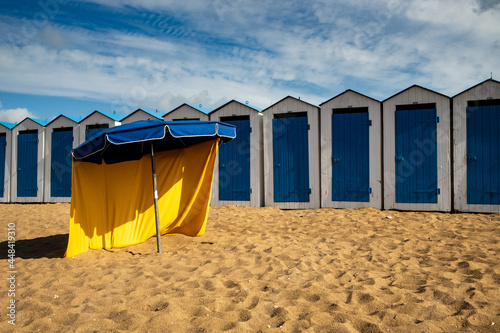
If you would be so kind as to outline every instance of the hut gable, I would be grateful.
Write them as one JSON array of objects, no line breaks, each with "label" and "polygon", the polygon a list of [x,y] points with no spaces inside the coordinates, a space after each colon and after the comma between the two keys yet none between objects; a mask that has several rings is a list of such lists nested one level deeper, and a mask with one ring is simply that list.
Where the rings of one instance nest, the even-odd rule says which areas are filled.
[{"label": "hut gable", "polygon": [[48,121],[29,118],[25,118],[12,129],[11,187],[11,202],[43,202],[44,170],[44,154],[45,144],[44,146],[45,130],[44,126]]},{"label": "hut gable", "polygon": [[108,113],[95,110],[90,114],[79,122],[79,136],[80,140],[79,144],[83,143],[83,142],[91,137],[96,134],[103,129],[121,125],[119,120],[123,117],[115,113]]},{"label": "hut gable", "polygon": [[60,115],[45,126],[45,151],[44,162],[45,166],[44,181],[44,202],[71,202],[71,187],[72,167],[71,150],[77,146],[79,142],[79,134],[80,136],[79,126],[76,120],[64,115]]},{"label": "hut gable", "polygon": [[451,125],[450,112],[450,98],[444,95],[417,85],[413,85],[383,101],[383,143],[384,157],[383,161],[384,169],[384,209],[391,209],[434,211],[451,211],[451,172],[450,129]]},{"label": "hut gable", "polygon": [[157,112],[159,111],[153,112],[148,111],[141,109],[137,109],[131,113],[120,120],[121,124],[129,123],[142,120],[163,120],[162,116]]},{"label": "hut gable", "polygon": [[15,124],[4,122],[0,122],[0,202],[4,203],[6,202],[10,202],[11,167],[12,145],[12,130],[15,126]]},{"label": "hut gable", "polygon": [[212,201],[212,205],[221,205],[232,204],[259,207],[264,204],[263,188],[264,184],[263,177],[262,143],[263,121],[262,114],[258,108],[250,106],[248,102],[244,104],[235,100],[232,100],[213,110],[210,114],[210,121],[222,121],[236,126],[237,135],[235,139],[227,144],[220,146],[215,165]]},{"label": "hut gable", "polygon": [[352,90],[346,91],[320,104],[321,108],[321,138],[320,142],[321,152],[321,207],[344,208],[356,208],[368,206],[380,209],[382,204],[381,125],[381,102]]},{"label": "hut gable", "polygon": [[198,107],[185,103],[165,114],[163,117],[165,121],[188,120],[209,120],[209,116],[210,110],[202,107],[201,104]]},{"label": "hut gable", "polygon": [[500,129],[500,82],[492,79],[488,79],[452,97],[453,113],[453,141],[454,203],[454,209],[458,211],[477,212],[500,212]]},{"label": "hut gable", "polygon": [[319,120],[319,107],[290,96],[287,96],[278,102],[263,110],[264,124],[264,166],[265,202],[266,206],[289,209],[320,208],[320,191]]}]

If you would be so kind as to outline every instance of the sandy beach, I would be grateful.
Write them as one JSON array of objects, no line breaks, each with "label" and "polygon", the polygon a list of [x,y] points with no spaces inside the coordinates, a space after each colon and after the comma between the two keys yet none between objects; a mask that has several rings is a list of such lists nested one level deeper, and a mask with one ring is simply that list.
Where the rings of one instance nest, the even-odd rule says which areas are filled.
[{"label": "sandy beach", "polygon": [[[205,236],[194,238],[178,235],[162,237],[162,254],[156,254],[156,239],[152,238],[142,244],[112,250],[91,250],[71,258],[63,258],[67,243],[69,222],[69,204],[22,205],[0,205],[2,282],[0,290],[2,314],[0,332],[329,332],[500,332],[500,214],[456,214],[383,211],[368,208],[356,209],[281,210],[277,209],[224,206],[211,208]],[[15,297],[9,297],[7,235],[8,223],[15,223],[16,238],[15,279]],[[8,323],[7,306],[15,299],[15,326]]]}]

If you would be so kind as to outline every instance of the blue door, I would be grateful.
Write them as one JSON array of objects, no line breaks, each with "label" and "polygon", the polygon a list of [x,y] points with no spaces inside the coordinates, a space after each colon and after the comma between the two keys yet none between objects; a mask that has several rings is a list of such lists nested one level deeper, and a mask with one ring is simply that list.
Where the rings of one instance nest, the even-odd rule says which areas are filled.
[{"label": "blue door", "polygon": [[6,155],[6,144],[7,146],[6,138],[6,134],[4,133],[0,133],[0,197],[4,197],[5,189],[5,185]]},{"label": "blue door", "polygon": [[500,204],[500,133],[500,105],[467,107],[466,113],[467,119],[467,200],[468,204]]},{"label": "blue door", "polygon": [[18,136],[17,177],[17,197],[36,197],[38,189],[37,184],[37,173],[38,151],[38,131],[32,131],[20,132]]},{"label": "blue door", "polygon": [[85,140],[87,140],[93,136],[99,133],[103,130],[110,127],[109,126],[108,124],[98,124],[96,125],[87,125],[87,127],[85,131]]},{"label": "blue door", "polygon": [[436,126],[438,119],[436,116],[436,108],[431,109],[401,110],[395,111],[395,146],[396,156],[395,160],[396,172],[396,203],[437,203],[439,194],[437,174],[437,139]]},{"label": "blue door", "polygon": [[250,119],[220,119],[226,123],[231,124],[236,126],[236,138],[226,144],[220,146],[219,159],[219,200],[238,201],[250,201],[251,188],[250,187]]},{"label": "blue door", "polygon": [[365,108],[356,110],[360,112],[353,111],[347,112],[346,110],[332,113],[332,201],[368,202],[370,193],[369,180],[369,129],[370,123],[367,109]]},{"label": "blue door", "polygon": [[273,135],[274,195],[274,202],[310,202],[309,171],[308,136],[309,125],[307,115],[294,117],[280,117],[273,119]]},{"label": "blue door", "polygon": [[71,197],[72,164],[71,153],[73,142],[73,128],[56,129],[52,132],[51,151],[51,197]]}]

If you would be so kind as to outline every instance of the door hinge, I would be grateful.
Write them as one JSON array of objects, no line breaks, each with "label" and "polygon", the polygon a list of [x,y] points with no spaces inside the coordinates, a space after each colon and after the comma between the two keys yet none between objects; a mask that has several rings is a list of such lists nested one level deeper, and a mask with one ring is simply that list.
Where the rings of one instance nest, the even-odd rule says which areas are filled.
[{"label": "door hinge", "polygon": [[436,123],[439,123],[439,117],[436,117]]},{"label": "door hinge", "polygon": [[436,191],[438,195],[442,194],[440,192],[440,188],[437,188],[437,191]]},{"label": "door hinge", "polygon": [[249,192],[251,195],[252,192],[252,188],[249,188]]},{"label": "door hinge", "polygon": [[307,129],[310,130],[310,124],[307,124]]},{"label": "door hinge", "polygon": [[252,132],[252,128],[251,126],[249,130],[250,132],[251,134]]},{"label": "door hinge", "polygon": [[368,188],[368,193],[371,194],[372,192],[372,188]]},{"label": "door hinge", "polygon": [[308,194],[312,194],[312,191],[310,187],[308,190]]},{"label": "door hinge", "polygon": [[368,120],[368,126],[372,126],[372,120]]}]

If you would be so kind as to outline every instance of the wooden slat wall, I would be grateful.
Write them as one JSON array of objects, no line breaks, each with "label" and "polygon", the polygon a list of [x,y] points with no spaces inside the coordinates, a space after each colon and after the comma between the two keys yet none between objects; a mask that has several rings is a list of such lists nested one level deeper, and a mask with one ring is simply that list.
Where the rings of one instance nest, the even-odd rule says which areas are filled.
[{"label": "wooden slat wall", "polygon": [[453,97],[453,133],[454,143],[453,141],[454,157],[453,169],[454,175],[454,209],[459,211],[470,212],[500,212],[500,205],[491,205],[467,204],[467,135],[467,128],[466,109],[468,101],[495,99],[500,99],[500,83],[492,80],[488,80],[460,94]]},{"label": "wooden slat wall", "polygon": [[[321,105],[321,207],[344,208],[351,208],[370,207],[382,209],[382,163],[381,140],[382,130],[381,103],[372,99],[350,90],[329,101]],[[370,202],[336,202],[332,201],[332,163],[331,159],[332,147],[332,123],[331,121],[332,109],[337,108],[346,108],[350,106],[355,107],[368,107],[369,118],[372,122],[369,131],[369,142],[370,146],[369,157],[370,179],[369,183],[372,190],[370,197]]]},{"label": "wooden slat wall", "polygon": [[71,197],[64,198],[58,197],[59,198],[54,198],[50,196],[51,190],[51,157],[52,137],[52,133],[55,128],[68,127],[73,127],[73,148],[75,148],[79,145],[80,139],[80,128],[78,124],[62,115],[48,125],[45,129],[45,145],[46,149],[45,150],[44,163],[45,167],[44,174],[44,202],[71,202]]},{"label": "wooden slat wall", "polygon": [[91,115],[90,116],[79,123],[79,141],[77,146],[85,142],[85,132],[87,125],[108,124],[109,128],[117,126],[119,126],[121,123],[114,120],[108,117],[96,112]]},{"label": "wooden slat wall", "polygon": [[211,121],[219,121],[221,117],[242,116],[250,115],[250,126],[252,130],[250,137],[251,148],[250,153],[251,168],[250,173],[250,184],[252,191],[250,198],[250,202],[244,201],[223,201],[219,200],[219,188],[218,184],[219,176],[219,155],[217,155],[214,173],[214,179],[212,192],[211,205],[214,206],[231,204],[238,205],[248,205],[254,207],[260,207],[264,205],[264,187],[263,164],[263,115],[254,109],[235,101],[230,103],[209,115]]},{"label": "wooden slat wall", "polygon": [[[264,171],[265,205],[285,209],[295,209],[320,208],[320,166],[319,143],[319,108],[292,97],[287,97],[278,103],[270,107],[264,111]],[[274,114],[287,113],[290,112],[307,112],[310,129],[308,134],[309,154],[309,184],[311,189],[310,202],[274,202],[274,191],[273,186],[274,182],[273,167],[273,146],[272,121]]]},{"label": "wooden slat wall", "polygon": [[[10,201],[13,202],[34,203],[43,202],[44,186],[44,162],[43,160],[45,148],[44,142],[45,134],[45,128],[42,126],[29,119],[25,119],[12,130],[12,138],[11,145],[12,149],[11,164],[11,181],[10,188],[11,192]],[[17,197],[17,171],[18,167],[17,162],[17,153],[18,149],[17,144],[17,138],[20,131],[30,130],[34,130],[38,130],[38,148],[37,155],[38,159],[37,176],[37,183],[38,191],[36,197]]]},{"label": "wooden slat wall", "polygon": [[[384,155],[383,159],[384,165],[383,175],[384,181],[384,209],[393,209],[423,211],[451,211],[451,166],[450,137],[450,98],[418,86],[413,86],[388,99],[383,102],[383,145]],[[438,197],[438,203],[396,203],[395,170],[395,115],[396,105],[410,105],[417,103],[436,103],[436,113],[439,118],[439,122],[437,125],[437,147],[438,169],[438,185],[441,193]]]},{"label": "wooden slat wall", "polygon": [[142,120],[162,120],[161,114],[157,112],[157,118],[141,110],[139,110],[121,120],[121,123],[124,124]]},{"label": "wooden slat wall", "polygon": [[175,119],[192,118],[199,118],[199,120],[208,121],[209,119],[209,115],[207,115],[193,108],[188,105],[183,105],[168,114],[164,117],[165,122],[166,121],[171,121]]},{"label": "wooden slat wall", "polygon": [[7,128],[0,124],[0,133],[5,133],[5,139],[6,143],[5,150],[5,155],[4,178],[4,183],[0,185],[5,188],[3,197],[0,197],[0,202],[5,203],[10,202],[11,190],[11,167],[12,145],[12,131],[8,128]]}]

